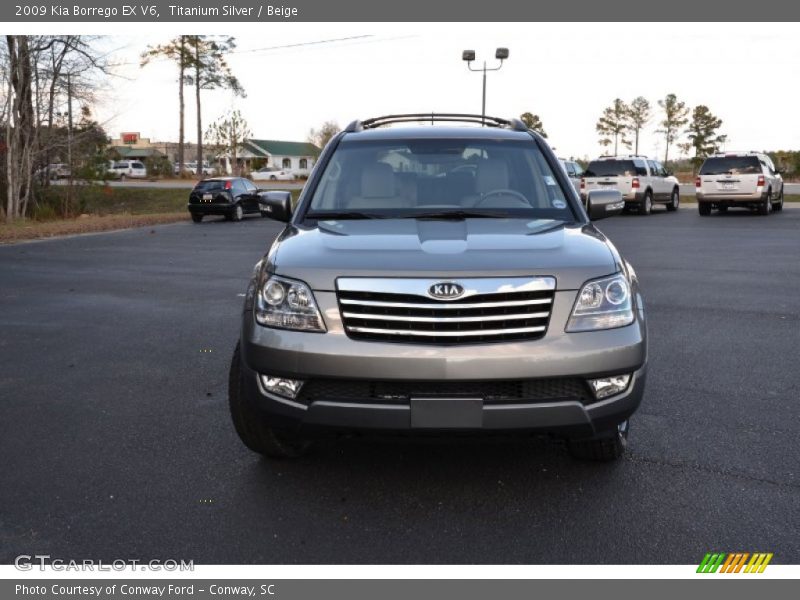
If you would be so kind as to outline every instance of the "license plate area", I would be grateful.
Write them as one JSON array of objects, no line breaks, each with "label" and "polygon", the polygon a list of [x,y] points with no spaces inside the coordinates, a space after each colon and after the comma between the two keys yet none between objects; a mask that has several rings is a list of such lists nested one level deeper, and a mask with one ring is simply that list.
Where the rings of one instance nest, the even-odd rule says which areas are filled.
[{"label": "license plate area", "polygon": [[213,198],[213,195],[210,193],[204,193],[202,197],[202,200],[206,202],[210,202]]},{"label": "license plate area", "polygon": [[479,398],[410,398],[411,428],[428,429],[474,429],[481,428],[483,423],[483,400]]},{"label": "license plate area", "polygon": [[737,185],[733,182],[721,182],[721,189],[724,190],[735,190]]}]

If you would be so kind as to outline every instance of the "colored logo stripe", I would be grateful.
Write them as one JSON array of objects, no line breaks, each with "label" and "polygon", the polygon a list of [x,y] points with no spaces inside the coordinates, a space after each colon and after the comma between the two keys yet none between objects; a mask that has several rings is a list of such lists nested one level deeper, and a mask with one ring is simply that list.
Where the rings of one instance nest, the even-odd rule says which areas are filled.
[{"label": "colored logo stripe", "polygon": [[741,572],[746,573],[763,573],[773,557],[773,553],[724,553],[706,553],[696,571],[698,573],[737,573]]}]

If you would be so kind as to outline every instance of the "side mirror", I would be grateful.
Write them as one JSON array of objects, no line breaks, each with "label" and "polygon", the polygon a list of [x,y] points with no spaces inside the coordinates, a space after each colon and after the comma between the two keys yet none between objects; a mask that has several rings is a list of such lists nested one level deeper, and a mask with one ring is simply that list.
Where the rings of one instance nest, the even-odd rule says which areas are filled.
[{"label": "side mirror", "polygon": [[587,213],[591,221],[595,221],[621,213],[624,207],[624,203],[621,192],[617,190],[592,190],[588,192],[587,203]]},{"label": "side mirror", "polygon": [[292,215],[292,204],[291,193],[287,191],[261,191],[259,194],[259,206],[261,214],[277,221],[284,222],[289,222]]}]

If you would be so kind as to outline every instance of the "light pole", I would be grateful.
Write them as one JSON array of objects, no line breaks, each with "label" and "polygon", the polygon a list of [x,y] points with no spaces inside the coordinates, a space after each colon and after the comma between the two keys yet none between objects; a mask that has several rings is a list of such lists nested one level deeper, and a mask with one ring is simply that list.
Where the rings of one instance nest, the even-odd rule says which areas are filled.
[{"label": "light pole", "polygon": [[508,59],[509,55],[509,49],[500,47],[496,49],[495,58],[501,62],[497,67],[489,68],[484,60],[482,68],[472,68],[472,63],[475,59],[475,50],[464,50],[462,53],[462,60],[466,62],[469,70],[475,72],[483,72],[482,99],[482,108],[481,115],[482,125],[485,125],[486,103],[486,75],[487,71],[497,71],[502,68],[504,60]]}]

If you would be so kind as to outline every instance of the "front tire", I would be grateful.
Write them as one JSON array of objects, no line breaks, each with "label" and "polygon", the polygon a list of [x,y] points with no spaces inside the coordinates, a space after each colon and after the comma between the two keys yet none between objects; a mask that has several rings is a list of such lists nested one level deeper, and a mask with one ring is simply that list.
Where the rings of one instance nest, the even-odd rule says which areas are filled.
[{"label": "front tire", "polygon": [[784,189],[782,186],[781,191],[779,197],[779,201],[776,203],[772,205],[772,209],[774,212],[778,212],[782,210],[783,209],[784,197]]},{"label": "front tire", "polygon": [[269,426],[267,417],[256,409],[251,403],[247,397],[242,384],[241,362],[239,346],[237,343],[233,356],[229,373],[229,408],[235,429],[240,439],[250,450],[271,458],[296,458],[305,455],[311,447],[311,442],[293,432],[273,428]]},{"label": "front tire", "polygon": [[768,190],[763,200],[758,207],[758,214],[764,216],[768,215],[772,210],[771,194],[771,190]]},{"label": "front tire", "polygon": [[639,210],[639,214],[644,215],[649,215],[652,210],[652,193],[648,190],[640,204]]},{"label": "front tire", "polygon": [[672,191],[671,201],[666,205],[667,210],[671,212],[677,211],[679,207],[680,199],[679,191],[677,188]]},{"label": "front tire", "polygon": [[237,204],[234,209],[232,213],[232,220],[238,222],[242,220],[244,215],[243,210],[241,204]]},{"label": "front tire", "polygon": [[568,450],[571,456],[576,459],[598,462],[609,462],[619,458],[626,452],[629,423],[627,419],[617,426],[615,430],[603,433],[587,439],[571,439],[567,441]]}]

